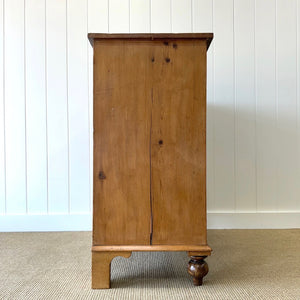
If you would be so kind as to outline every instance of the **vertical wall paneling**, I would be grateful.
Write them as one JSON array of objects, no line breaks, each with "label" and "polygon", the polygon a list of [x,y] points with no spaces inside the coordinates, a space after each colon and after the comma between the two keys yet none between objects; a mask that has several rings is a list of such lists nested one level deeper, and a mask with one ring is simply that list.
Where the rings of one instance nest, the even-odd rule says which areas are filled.
[{"label": "vertical wall paneling", "polygon": [[109,10],[108,8],[109,14],[109,32],[112,33],[123,33],[130,32],[130,9],[129,11],[130,1],[128,0],[109,0]]},{"label": "vertical wall paneling", "polygon": [[134,0],[130,0],[130,32],[135,33],[151,32],[150,31],[150,8],[149,1]]},{"label": "vertical wall paneling", "polygon": [[256,64],[255,68],[256,74],[256,101],[257,105],[256,118],[256,145],[257,167],[257,211],[271,211],[277,208],[277,179],[277,151],[276,120],[276,58],[275,40],[276,32],[276,0],[256,0],[255,5],[255,52]]},{"label": "vertical wall paneling", "polygon": [[5,200],[5,170],[5,129],[4,131],[5,123],[5,118],[4,105],[5,107],[4,98],[4,58],[4,19],[4,0],[1,0],[0,3],[0,214],[4,214],[6,205]]},{"label": "vertical wall paneling", "polygon": [[193,32],[213,32],[212,24],[213,18],[213,1],[209,0],[192,0],[192,26]]},{"label": "vertical wall paneling", "polygon": [[297,76],[297,69],[296,62],[297,58],[296,47],[296,11],[296,0],[287,1],[281,0],[277,0],[277,7],[276,42],[277,63],[277,91],[278,95],[277,120],[277,128],[278,166],[278,198],[278,209],[281,211],[287,211],[293,209],[299,201],[299,196],[296,188],[300,180],[298,177],[297,165],[295,160],[297,156],[297,94],[296,92],[297,84],[296,80]]},{"label": "vertical wall paneling", "polygon": [[87,42],[87,6],[85,0],[68,0],[67,12],[68,28],[67,43],[68,41],[67,54],[68,59],[67,63],[68,67],[68,90],[69,124],[69,173],[70,195],[70,212],[88,212],[90,205],[89,201],[90,197],[89,190],[89,167],[90,163],[89,154],[89,106],[88,97]]},{"label": "vertical wall paneling", "polygon": [[28,213],[43,213],[47,212],[47,160],[46,121],[46,99],[45,54],[45,2],[37,0],[27,0],[25,8],[25,34],[26,90],[26,121],[27,165],[27,191]]},{"label": "vertical wall paneling", "polygon": [[48,139],[48,208],[50,213],[64,212],[68,212],[69,206],[69,190],[68,167],[69,163],[68,156],[68,114],[67,81],[67,48],[66,19],[66,1],[58,0],[47,0],[46,5],[46,49],[47,87],[47,117]]},{"label": "vertical wall paneling", "polygon": [[256,211],[258,218],[271,214],[275,224],[291,224],[285,215],[277,223],[276,214],[300,212],[300,0],[102,0],[0,0],[0,215],[8,214],[7,220],[21,214],[27,214],[26,221],[37,215],[66,215],[89,214],[92,206],[93,110],[93,50],[87,39],[87,32],[113,33],[144,32],[214,32],[214,39],[208,51],[207,62],[207,206],[213,220],[225,220],[220,214],[225,214],[229,223],[245,217]]},{"label": "vertical wall paneling", "polygon": [[172,18],[172,32],[176,33],[177,32],[191,32],[192,30],[192,0],[180,1],[182,0],[172,0],[171,10]]},{"label": "vertical wall paneling", "polygon": [[226,211],[231,211],[235,209],[235,146],[234,148],[235,140],[234,134],[235,130],[235,102],[234,83],[235,79],[234,72],[234,44],[233,11],[233,0],[216,0],[213,2],[214,26],[214,74],[214,95],[215,99],[214,114],[214,129],[215,133],[214,146],[215,168],[214,172],[215,176],[215,184],[214,188],[215,192],[213,210]]},{"label": "vertical wall paneling", "polygon": [[88,32],[96,32],[103,33],[108,32],[108,4],[109,0],[105,0],[101,1],[97,0],[87,0],[88,10]]},{"label": "vertical wall paneling", "polygon": [[[297,35],[296,39],[297,41],[297,91],[297,149],[298,157],[297,155],[298,167],[298,178],[300,178],[300,0],[297,0],[297,31],[296,29]],[[298,184],[297,194],[300,195],[300,185]],[[296,208],[300,211],[300,201],[298,201],[298,204]]]},{"label": "vertical wall paneling", "polygon": [[157,0],[152,0],[151,3],[151,32],[155,33],[164,32],[171,32],[172,28],[171,23],[171,0],[163,0],[165,1]]},{"label": "vertical wall paneling", "polygon": [[[213,71],[214,67],[214,43],[213,41],[207,53],[207,137],[206,141],[207,155],[207,208],[209,211],[214,208],[214,92],[214,75]],[[193,32],[214,32],[213,27],[213,2],[210,0],[193,0],[192,3],[192,26]]]},{"label": "vertical wall paneling", "polygon": [[256,211],[256,106],[255,73],[255,41],[254,37],[255,19],[255,2],[251,0],[234,1],[234,35],[235,47],[234,51],[235,55],[235,100],[236,104],[235,119],[235,152],[236,174],[235,178],[236,208],[239,211]]},{"label": "vertical wall paneling", "polygon": [[6,203],[7,213],[26,213],[26,159],[25,130],[26,126],[25,113],[25,72],[24,49],[24,0],[5,0],[5,14],[4,19],[5,33],[4,47],[5,55],[5,84],[4,88],[5,92],[5,118],[6,172]]}]

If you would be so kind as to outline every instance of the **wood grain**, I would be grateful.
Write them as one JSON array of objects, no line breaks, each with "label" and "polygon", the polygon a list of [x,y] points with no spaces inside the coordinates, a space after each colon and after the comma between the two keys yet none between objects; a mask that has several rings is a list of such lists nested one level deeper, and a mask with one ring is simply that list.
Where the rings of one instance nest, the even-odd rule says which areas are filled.
[{"label": "wood grain", "polygon": [[122,40],[96,40],[94,47],[94,210],[93,245],[149,244],[150,240],[150,159],[149,155],[150,129],[151,82],[148,77],[152,62],[149,43],[141,43],[137,47],[135,42]]},{"label": "wood grain", "polygon": [[92,255],[92,288],[95,289],[109,289],[110,287],[111,263],[112,259],[118,256],[122,256],[123,257],[128,258],[131,256],[131,252],[94,252],[93,250]]},{"label": "wood grain", "polygon": [[[159,39],[155,40],[97,39],[95,43],[94,80],[94,245],[206,245],[206,45],[206,39]],[[198,251],[200,248],[190,249],[184,248],[188,251]]]},{"label": "wood grain", "polygon": [[139,39],[139,40],[144,39],[152,40],[159,39],[197,39],[206,40],[207,50],[213,38],[213,33],[129,33],[131,34],[119,33],[108,34],[106,33],[90,33],[89,32],[88,37],[91,43],[93,43],[93,40],[96,39]]},{"label": "wood grain", "polygon": [[205,40],[176,40],[178,41],[161,44],[155,44],[154,51],[155,62],[154,67],[153,93],[151,169],[153,220],[153,234],[152,241],[153,245],[180,244],[206,244],[206,44]]},{"label": "wood grain", "polygon": [[188,264],[188,273],[193,277],[193,281],[195,286],[200,286],[203,284],[203,280],[204,276],[206,276],[209,270],[208,265],[204,260],[207,257],[205,256],[191,256],[191,258]]},{"label": "wood grain", "polygon": [[185,251],[189,252],[189,255],[192,256],[211,255],[210,254],[212,250],[208,245],[191,245],[185,244],[187,245],[129,245],[107,246],[94,246],[92,247],[92,251],[105,251],[103,252],[110,251],[151,251],[149,252],[156,251]]},{"label": "wood grain", "polygon": [[[175,36],[155,39],[149,35],[134,40],[128,34],[127,39],[121,34],[110,40],[106,34],[103,40],[99,34],[94,43],[94,193],[92,276],[92,288],[110,288],[110,260],[117,255],[130,255],[131,251],[186,251],[199,257],[210,255],[211,249],[206,242],[206,60],[207,40],[194,38],[173,39]],[[195,284],[200,285],[203,277],[208,271],[207,263],[195,258],[189,263],[189,273],[193,275]]]}]

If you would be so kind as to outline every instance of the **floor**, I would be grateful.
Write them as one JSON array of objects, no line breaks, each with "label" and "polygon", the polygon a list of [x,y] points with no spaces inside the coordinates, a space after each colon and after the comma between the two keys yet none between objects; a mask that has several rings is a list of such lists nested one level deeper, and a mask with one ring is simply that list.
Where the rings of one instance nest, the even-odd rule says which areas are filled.
[{"label": "floor", "polygon": [[112,288],[108,290],[92,290],[90,274],[91,263],[91,232],[13,233],[0,233],[0,299],[156,299],[278,299],[300,299],[300,229],[292,230],[208,230],[208,237],[209,244],[214,250],[212,256],[207,259],[210,270],[204,281],[204,285],[200,287],[194,287],[191,279],[186,270],[188,259],[186,252],[151,252],[140,253],[134,252],[130,258],[115,258],[112,263]]}]

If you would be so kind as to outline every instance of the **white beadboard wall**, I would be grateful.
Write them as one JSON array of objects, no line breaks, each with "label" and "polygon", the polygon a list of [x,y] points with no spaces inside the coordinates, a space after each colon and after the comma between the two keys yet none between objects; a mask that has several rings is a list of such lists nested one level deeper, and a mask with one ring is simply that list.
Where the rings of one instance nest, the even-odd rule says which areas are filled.
[{"label": "white beadboard wall", "polygon": [[0,0],[0,207],[0,231],[91,230],[92,189],[92,49],[87,40],[87,32],[113,33],[144,32],[213,32],[215,36],[208,53],[207,180],[208,228],[300,228],[300,0],[86,0]]}]

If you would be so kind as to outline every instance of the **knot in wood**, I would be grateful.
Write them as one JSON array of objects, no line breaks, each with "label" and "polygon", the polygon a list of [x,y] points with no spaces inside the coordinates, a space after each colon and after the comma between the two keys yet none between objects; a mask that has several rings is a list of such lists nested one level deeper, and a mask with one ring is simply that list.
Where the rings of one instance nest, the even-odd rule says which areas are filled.
[{"label": "knot in wood", "polygon": [[106,179],[106,177],[103,171],[100,171],[99,174],[99,179],[104,180],[102,179]]}]

